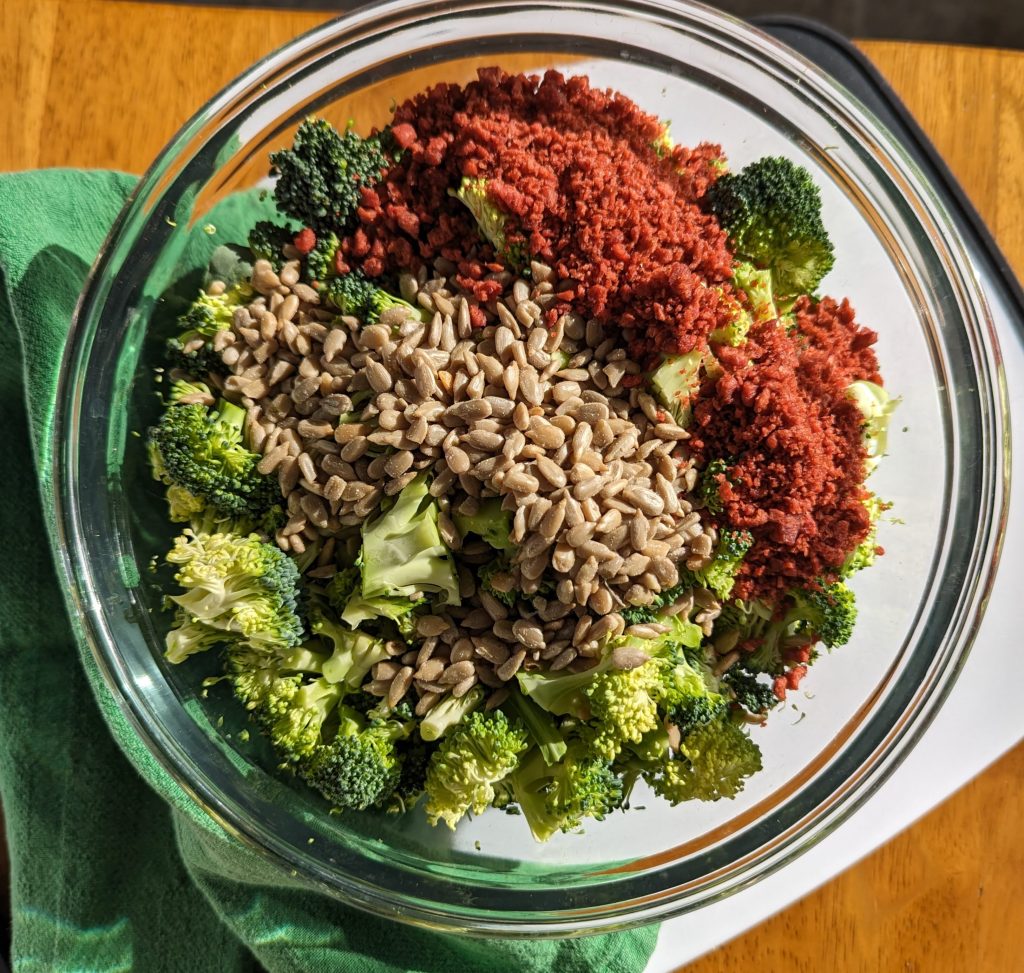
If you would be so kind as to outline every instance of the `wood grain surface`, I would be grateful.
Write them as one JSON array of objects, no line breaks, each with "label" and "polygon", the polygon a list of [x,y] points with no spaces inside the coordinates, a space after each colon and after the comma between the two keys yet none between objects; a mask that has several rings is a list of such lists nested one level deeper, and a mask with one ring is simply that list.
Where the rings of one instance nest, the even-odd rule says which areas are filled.
[{"label": "wood grain surface", "polygon": [[[1024,749],[1021,745],[916,825],[843,875],[759,927],[687,967],[688,973],[777,973],[983,973],[1024,969]],[[100,0],[0,0],[0,171],[46,166],[106,167],[141,171],[195,108],[259,56],[325,19],[325,15],[289,12],[272,13]],[[861,46],[885,74],[930,135],[989,224],[1019,274],[1024,267],[1024,53],[900,43],[866,43]]]}]

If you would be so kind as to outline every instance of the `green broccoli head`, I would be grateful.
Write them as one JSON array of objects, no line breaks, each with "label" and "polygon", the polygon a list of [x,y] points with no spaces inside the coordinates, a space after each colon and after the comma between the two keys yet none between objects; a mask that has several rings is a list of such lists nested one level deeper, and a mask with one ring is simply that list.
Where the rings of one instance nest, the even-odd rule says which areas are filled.
[{"label": "green broccoli head", "polygon": [[272,173],[277,176],[274,193],[278,208],[289,217],[319,233],[332,231],[343,232],[353,224],[357,208],[361,205],[361,189],[377,185],[390,163],[379,135],[364,139],[351,130],[341,134],[326,120],[309,117],[299,125],[292,147],[270,154]]},{"label": "green broccoli head", "polygon": [[745,295],[750,308],[752,323],[760,323],[774,321],[779,317],[774,302],[771,271],[764,269],[760,269],[747,262],[740,261],[733,266],[733,282],[735,287]]},{"label": "green broccoli head", "polygon": [[242,642],[229,646],[225,659],[227,676],[236,697],[260,724],[270,726],[285,716],[307,677],[317,677],[325,657],[303,646],[286,650],[257,649]]},{"label": "green broccoli head", "polygon": [[527,733],[521,726],[511,724],[501,710],[488,713],[474,712],[467,716],[448,733],[430,760],[425,781],[426,813],[432,826],[443,820],[452,831],[466,813],[482,813],[496,797],[496,788],[518,765],[520,756],[528,747]]},{"label": "green broccoli head", "polygon": [[172,337],[165,342],[164,357],[168,367],[180,370],[192,376],[203,378],[211,374],[226,375],[231,371],[224,363],[220,353],[214,350],[212,343],[197,334],[193,338],[187,334],[181,337]]},{"label": "green broccoli head", "polygon": [[[649,376],[649,383],[653,394],[681,427],[689,426],[692,415],[692,400],[699,390],[708,364],[708,357],[705,350],[698,349],[687,354],[666,356],[662,362]],[[742,314],[747,313],[736,303],[735,311]]]},{"label": "green broccoli head", "polygon": [[589,702],[594,732],[591,743],[593,752],[607,761],[615,760],[624,745],[630,742],[639,743],[645,734],[661,726],[659,704],[665,691],[666,663],[660,659],[652,659],[638,667],[628,670],[611,670],[598,674],[583,691]]},{"label": "green broccoli head", "polygon": [[[725,312],[727,323],[716,328],[708,335],[708,341],[713,343],[737,346],[743,343],[749,330],[753,323],[752,315],[736,296],[732,294],[726,294],[722,288],[718,288],[720,306]],[[693,389],[689,393],[690,398],[697,389]]]},{"label": "green broccoli head", "polygon": [[328,601],[344,624],[354,629],[367,622],[378,627],[383,622],[393,625],[400,637],[411,641],[415,635],[416,609],[423,603],[403,596],[387,596],[365,597],[362,593],[362,573],[359,565],[355,564],[338,572],[331,580],[325,590]]},{"label": "green broccoli head", "polygon": [[218,332],[231,328],[234,314],[237,309],[248,304],[255,294],[247,280],[242,280],[217,295],[210,295],[203,290],[178,321],[181,332],[167,341],[165,345],[165,359],[172,368],[179,368],[190,375],[202,378],[209,374],[227,374],[229,370],[224,364],[220,354],[214,350],[212,340]]},{"label": "green broccoli head", "polygon": [[718,719],[729,706],[725,697],[716,693],[705,692],[693,695],[688,695],[680,699],[667,710],[667,720],[684,735],[699,727]]},{"label": "green broccoli head", "polygon": [[[170,599],[186,613],[189,620],[226,634],[225,641],[242,641],[257,647],[290,647],[300,644],[304,627],[297,611],[299,575],[293,561],[275,546],[261,541],[258,535],[197,534],[188,528],[176,541],[166,558],[169,563],[178,567],[174,579],[187,591]],[[167,657],[172,662],[182,662],[186,656],[180,637],[173,629],[167,640]]]},{"label": "green broccoli head", "polygon": [[167,658],[179,662],[190,656],[223,644],[231,638],[223,629],[211,627],[195,620],[184,611],[179,608],[175,614],[174,623],[165,640]]},{"label": "green broccoli head", "polygon": [[180,486],[223,515],[261,517],[281,499],[275,480],[260,475],[257,470],[259,456],[250,451],[243,442],[243,432],[246,416],[244,409],[222,400],[215,408],[210,409],[199,403],[171,404],[149,434],[151,456],[155,463],[154,470],[167,484]]},{"label": "green broccoli head", "polygon": [[324,677],[301,684],[277,719],[267,724],[268,732],[278,754],[286,763],[296,764],[308,759],[321,744],[325,724],[339,706],[344,694],[343,687],[330,682]]},{"label": "green broccoli head", "polygon": [[882,513],[892,505],[882,500],[872,493],[863,501],[870,515],[871,526],[868,535],[847,558],[839,573],[841,578],[846,579],[856,572],[872,565],[875,561],[879,552],[877,534],[878,526]]},{"label": "green broccoli head", "polygon": [[172,484],[167,488],[166,495],[168,506],[169,519],[175,523],[192,523],[194,519],[204,516],[208,508],[203,500],[183,487]]},{"label": "green broccoli head", "polygon": [[716,622],[716,632],[737,631],[737,642],[753,646],[753,650],[742,657],[741,667],[753,673],[781,674],[786,668],[787,638],[801,636],[808,643],[821,640],[829,649],[845,644],[851,637],[857,614],[855,595],[842,581],[830,584],[824,583],[814,589],[794,589],[776,606],[770,606],[757,599],[748,603],[734,602],[726,605]]},{"label": "green broccoli head", "polygon": [[474,217],[481,235],[493,248],[498,259],[515,268],[524,268],[529,261],[529,256],[523,243],[519,241],[510,242],[506,232],[507,215],[494,203],[488,192],[488,179],[464,177],[457,190],[449,190],[449,194],[463,203]]},{"label": "green broccoli head", "polygon": [[889,422],[895,410],[900,403],[900,399],[891,397],[887,390],[875,383],[865,380],[861,380],[852,383],[847,389],[846,395],[857,405],[864,418],[863,429],[863,440],[867,451],[866,474],[873,472],[886,452]]},{"label": "green broccoli head", "polygon": [[737,258],[771,271],[775,294],[783,298],[812,293],[834,264],[834,250],[821,218],[821,196],[808,171],[783,157],[765,157],[751,164],[738,173],[722,175],[709,189],[705,197],[707,205],[727,234]]}]

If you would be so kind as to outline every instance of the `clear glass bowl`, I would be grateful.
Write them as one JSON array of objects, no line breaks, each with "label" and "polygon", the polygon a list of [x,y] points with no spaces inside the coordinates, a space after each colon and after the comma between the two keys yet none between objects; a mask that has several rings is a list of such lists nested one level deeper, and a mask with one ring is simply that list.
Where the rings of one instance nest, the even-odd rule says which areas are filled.
[{"label": "clear glass bowl", "polygon": [[[156,757],[218,822],[315,887],[378,914],[439,928],[508,936],[568,935],[642,923],[699,908],[781,867],[854,811],[904,758],[947,694],[971,644],[996,563],[1006,494],[1006,463],[998,352],[979,287],[949,220],[903,151],[844,90],[799,56],[749,27],[705,7],[677,2],[461,1],[396,3],[363,9],[312,32],[264,60],[219,95],[186,125],[143,178],[103,248],[78,311],[63,371],[56,436],[58,517],[69,579],[96,658],[118,701]],[[886,458],[873,483],[903,522],[882,526],[886,556],[856,581],[862,613],[853,643],[819,661],[803,693],[757,734],[766,766],[737,800],[673,808],[639,794],[637,809],[538,846],[521,819],[492,812],[468,822],[455,834],[429,828],[421,814],[328,816],[316,795],[278,774],[261,739],[239,740],[244,719],[224,693],[201,698],[198,684],[215,658],[174,668],[164,663],[158,586],[144,568],[170,538],[137,435],[153,415],[152,373],[162,310],[198,283],[194,276],[179,282],[186,250],[224,242],[209,214],[225,199],[266,179],[268,151],[287,143],[296,124],[310,111],[366,129],[387,119],[389,106],[436,80],[463,81],[492,63],[514,70],[559,67],[615,88],[671,123],[677,142],[719,141],[736,167],[766,153],[783,153],[810,167],[823,189],[825,216],[839,255],[826,292],[851,296],[862,322],[876,328],[886,382],[902,399]]]}]

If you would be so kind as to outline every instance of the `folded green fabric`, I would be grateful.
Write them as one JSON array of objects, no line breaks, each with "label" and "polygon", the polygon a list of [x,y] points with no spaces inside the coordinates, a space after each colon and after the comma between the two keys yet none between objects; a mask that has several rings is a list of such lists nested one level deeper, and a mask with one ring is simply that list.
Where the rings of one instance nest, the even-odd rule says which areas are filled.
[{"label": "folded green fabric", "polygon": [[117,173],[57,170],[0,176],[0,410],[7,438],[0,521],[4,542],[0,555],[0,789],[12,862],[13,968],[19,971],[155,971],[227,973],[246,970],[403,973],[515,970],[519,973],[637,973],[644,968],[656,941],[657,928],[585,939],[535,942],[469,939],[426,932],[369,917],[301,887],[221,831],[168,776],[139,742],[100,679],[87,647],[78,652],[45,535],[53,506],[48,494],[50,459],[46,438],[52,417],[57,371],[73,309],[89,265],[135,180]]}]

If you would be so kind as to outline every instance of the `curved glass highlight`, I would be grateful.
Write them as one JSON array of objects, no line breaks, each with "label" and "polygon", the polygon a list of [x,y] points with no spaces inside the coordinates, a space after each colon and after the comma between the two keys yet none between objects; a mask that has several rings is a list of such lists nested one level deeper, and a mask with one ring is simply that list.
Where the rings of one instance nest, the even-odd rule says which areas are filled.
[{"label": "curved glass highlight", "polygon": [[[306,35],[254,67],[188,122],[142,180],[102,250],[79,309],[64,365],[56,438],[56,493],[65,567],[93,652],[117,700],[157,758],[221,825],[316,888],[378,914],[441,929],[507,936],[573,935],[652,921],[698,908],[776,870],[832,829],[870,795],[908,752],[946,696],[970,646],[997,560],[1007,492],[1006,422],[999,394],[999,357],[984,301],[949,220],[901,149],[846,92],[802,58],[753,29],[712,10],[678,2],[397,2],[359,11]],[[168,543],[159,496],[149,481],[140,437],[154,409],[151,380],[161,316],[196,280],[178,281],[191,248],[224,241],[212,224],[230,225],[231,197],[265,180],[267,152],[286,143],[299,120],[312,111],[365,130],[386,120],[389,105],[439,78],[462,82],[488,64],[540,71],[553,66],[622,91],[672,124],[677,142],[720,141],[736,167],[766,153],[785,153],[810,167],[823,187],[825,219],[837,245],[837,267],[825,282],[826,292],[850,296],[862,322],[877,329],[886,384],[903,399],[875,487],[902,521],[882,528],[886,556],[856,583],[862,614],[853,642],[815,665],[812,698],[775,715],[758,737],[766,768],[735,801],[673,809],[639,795],[640,809],[536,846],[521,819],[488,812],[454,835],[428,827],[420,814],[327,816],[323,802],[296,783],[279,777],[261,740],[240,741],[244,717],[226,696],[199,697],[203,663],[170,668],[161,657],[163,627],[156,581],[144,568]]]}]

